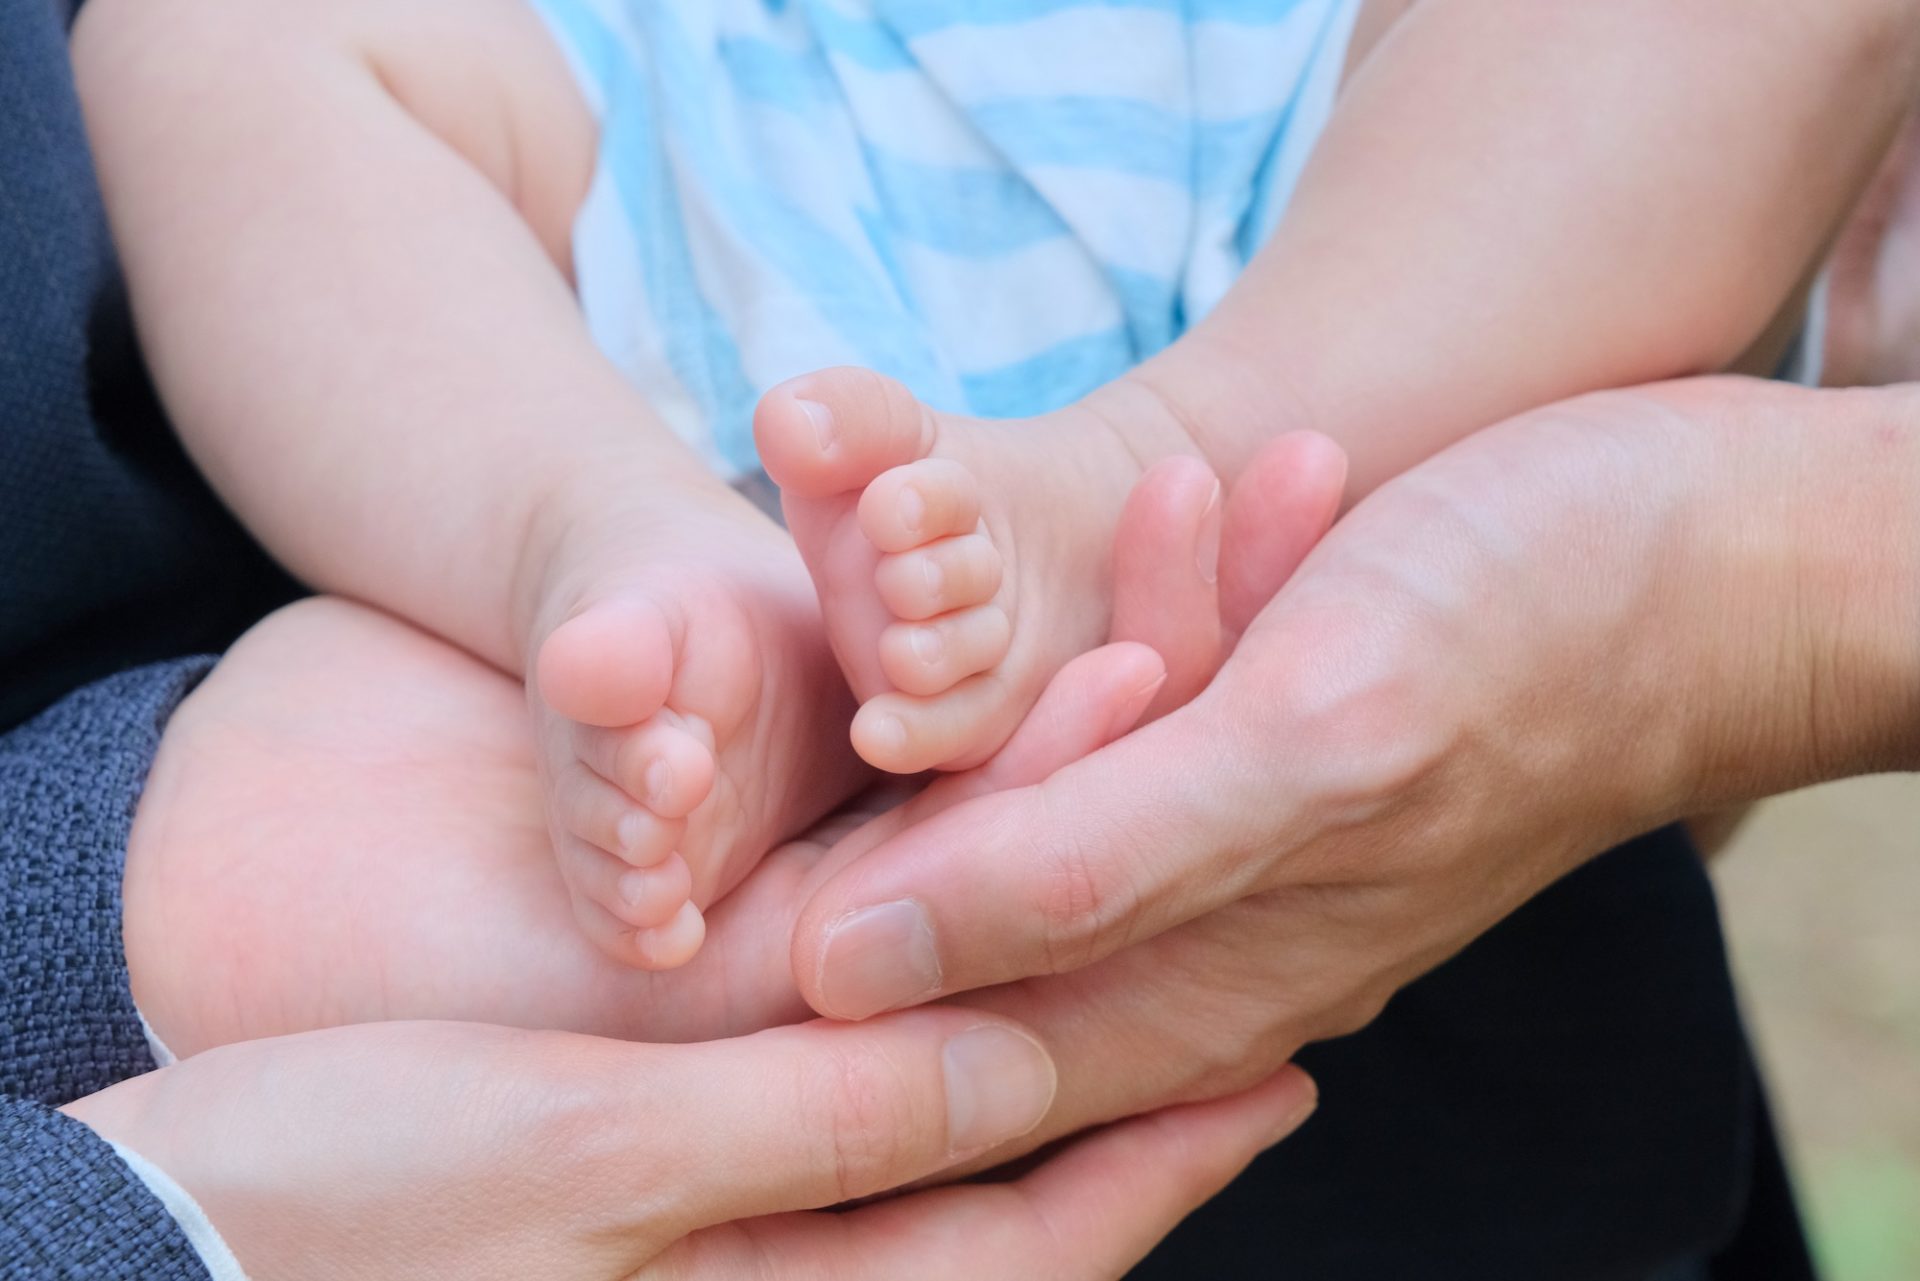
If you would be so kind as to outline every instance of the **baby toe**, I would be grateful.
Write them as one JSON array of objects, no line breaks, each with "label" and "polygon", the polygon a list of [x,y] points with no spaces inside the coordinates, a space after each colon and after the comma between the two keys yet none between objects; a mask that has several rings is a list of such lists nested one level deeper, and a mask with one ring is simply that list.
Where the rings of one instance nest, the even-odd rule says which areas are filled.
[{"label": "baby toe", "polygon": [[780,385],[764,396],[755,413],[754,430],[760,457],[770,476],[785,491],[807,498],[822,498],[862,487],[884,471],[924,456],[932,447],[935,432],[930,412],[899,382],[869,370],[848,367],[818,371]]},{"label": "baby toe", "polygon": [[1011,638],[1011,626],[1005,611],[992,604],[961,610],[926,622],[896,623],[884,629],[878,644],[882,670],[895,688],[905,693],[926,696],[942,693],[962,680],[996,666],[1007,654]]},{"label": "baby toe", "polygon": [[863,705],[856,715],[850,732],[857,753],[875,767],[892,773],[909,774],[937,768],[951,770],[971,768],[992,756],[1018,726],[1023,709],[1011,699],[1003,680],[995,672],[972,677],[938,697],[922,698],[900,693],[880,694]]},{"label": "baby toe", "polygon": [[620,819],[615,832],[616,844],[611,850],[630,866],[643,868],[656,866],[674,852],[685,836],[688,821],[684,819],[665,819],[644,808],[632,807]]},{"label": "baby toe", "polygon": [[875,586],[885,605],[896,618],[916,622],[990,601],[1002,582],[1003,562],[998,550],[985,534],[973,533],[934,542],[913,550],[883,557],[875,569]]},{"label": "baby toe", "polygon": [[681,819],[698,807],[710,791],[716,770],[712,752],[691,734],[662,717],[656,717],[633,729],[599,730],[584,727],[576,731],[575,744],[579,757],[589,766],[660,818]]},{"label": "baby toe", "polygon": [[690,868],[680,855],[673,854],[654,867],[627,869],[620,874],[614,884],[614,900],[606,905],[621,920],[636,928],[649,929],[667,924],[691,898],[692,880]]},{"label": "baby toe", "polygon": [[704,940],[705,926],[703,915],[692,902],[683,903],[673,918],[663,925],[637,931],[630,942],[637,964],[643,969],[662,970],[676,968],[687,963],[699,950]]},{"label": "baby toe", "polygon": [[675,855],[654,868],[634,869],[610,854],[569,837],[557,846],[559,867],[573,899],[575,916],[590,939],[609,954],[631,963],[629,935],[636,929],[652,928],[670,922],[691,894],[691,874],[684,862]]},{"label": "baby toe", "polygon": [[630,820],[652,818],[621,790],[580,763],[576,762],[557,772],[549,792],[548,803],[551,816],[557,829],[607,853],[620,854],[623,848],[623,834],[633,826]]},{"label": "baby toe", "polygon": [[663,705],[671,685],[673,666],[672,636],[658,608],[645,599],[613,599],[591,605],[557,627],[540,646],[535,665],[535,683],[544,701],[563,717],[588,725],[610,727],[633,725],[653,715]]},{"label": "baby toe", "polygon": [[883,552],[903,552],[941,538],[970,533],[979,526],[980,496],[978,481],[967,467],[948,459],[930,458],[892,469],[874,479],[861,496],[858,512],[861,529],[871,543]]}]

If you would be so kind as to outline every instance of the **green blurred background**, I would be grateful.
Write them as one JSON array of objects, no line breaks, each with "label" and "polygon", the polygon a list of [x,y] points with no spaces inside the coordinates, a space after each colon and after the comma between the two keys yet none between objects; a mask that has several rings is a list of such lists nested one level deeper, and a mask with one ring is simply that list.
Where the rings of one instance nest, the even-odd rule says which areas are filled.
[{"label": "green blurred background", "polygon": [[1715,865],[1734,961],[1796,1166],[1827,1281],[1920,1281],[1920,776],[1885,776],[1818,788],[1767,803],[1748,822]]}]

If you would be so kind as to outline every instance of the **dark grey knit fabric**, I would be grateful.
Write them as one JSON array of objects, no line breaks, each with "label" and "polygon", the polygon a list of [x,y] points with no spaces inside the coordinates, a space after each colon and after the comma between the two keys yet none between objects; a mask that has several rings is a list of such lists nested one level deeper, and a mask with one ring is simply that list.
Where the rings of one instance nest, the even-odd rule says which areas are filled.
[{"label": "dark grey knit fabric", "polygon": [[0,739],[0,944],[0,1092],[57,1105],[153,1067],[129,992],[121,935],[121,866],[134,808],[168,715],[210,665],[210,660],[191,659],[140,669],[86,687]]},{"label": "dark grey knit fabric", "polygon": [[210,659],[189,659],[135,670],[89,686],[0,738],[0,1092],[0,1260],[2,1278],[202,1279],[208,1275],[175,1222],[105,1143],[86,1127],[47,1108],[154,1068],[130,995],[120,934],[122,865],[134,809],[169,713],[211,666]]},{"label": "dark grey knit fabric", "polygon": [[208,1281],[208,1272],[173,1220],[106,1143],[86,1127],[50,1109],[24,1100],[0,1098],[0,1279],[14,1281]]}]

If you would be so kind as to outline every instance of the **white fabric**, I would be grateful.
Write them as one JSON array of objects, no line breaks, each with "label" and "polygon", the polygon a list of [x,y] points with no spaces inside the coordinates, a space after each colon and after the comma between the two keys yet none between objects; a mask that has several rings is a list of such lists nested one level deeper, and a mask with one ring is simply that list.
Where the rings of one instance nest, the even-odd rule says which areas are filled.
[{"label": "white fabric", "polygon": [[110,1145],[130,1169],[164,1206],[179,1226],[214,1281],[248,1281],[247,1276],[230,1249],[194,1198],[161,1169],[136,1152],[120,1144],[109,1141]]}]

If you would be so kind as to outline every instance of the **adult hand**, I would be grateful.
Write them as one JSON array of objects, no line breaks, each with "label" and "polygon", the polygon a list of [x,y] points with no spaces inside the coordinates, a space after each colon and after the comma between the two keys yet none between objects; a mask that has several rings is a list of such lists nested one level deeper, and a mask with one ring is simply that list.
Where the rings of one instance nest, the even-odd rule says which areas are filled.
[{"label": "adult hand", "polygon": [[[1682,814],[1842,774],[1920,763],[1920,396],[1814,393],[1737,380],[1704,380],[1572,401],[1486,431],[1382,488],[1338,525],[1252,625],[1216,681],[1190,705],[1032,786],[973,799],[898,833],[840,867],[805,910],[793,947],[796,977],[814,1009],[848,1019],[994,984],[968,998],[1045,1028],[1062,1066],[1062,1103],[1039,1136],[1255,1079],[1304,1042],[1364,1025],[1399,986],[1446,958],[1559,875],[1618,840]],[[1233,576],[1235,532],[1259,521],[1230,502],[1220,590],[1231,612],[1246,612],[1271,584]]]},{"label": "adult hand", "polygon": [[[284,610],[246,636],[171,720],[133,827],[125,884],[125,938],[135,1001],[175,1052],[347,1023],[430,1018],[549,1028],[653,1041],[718,1039],[810,1017],[792,981],[788,947],[796,913],[824,872],[827,845],[899,797],[878,796],[775,852],[709,914],[709,943],[687,968],[647,974],[612,962],[580,935],[551,859],[519,685],[451,647],[373,610],[320,598]],[[1139,646],[1113,646],[1067,667],[1009,746],[980,771],[943,780],[914,804],[915,815],[983,789],[1029,783],[1127,730],[1164,682],[1161,661]]]},{"label": "adult hand", "polygon": [[[126,945],[134,997],[151,1024],[175,1052],[347,1023],[434,1017],[651,1040],[712,1040],[808,1017],[790,975],[789,944],[797,911],[827,872],[856,847],[823,862],[829,845],[902,794],[877,795],[774,852],[708,914],[709,943],[688,967],[656,974],[613,963],[581,936],[552,863],[520,685],[449,645],[376,611],[324,597],[285,608],[245,636],[170,720],[133,826],[124,888]],[[973,794],[1032,783],[1126,731],[1156,697],[1191,694],[1218,665],[1222,646],[1211,580],[1199,573],[1220,538],[1215,479],[1194,459],[1160,465],[1132,499],[1116,553],[1118,634],[1149,642],[1169,663],[1137,645],[1111,646],[1065,667],[1011,742],[983,768],[941,780],[865,839]],[[1324,530],[1340,487],[1341,459],[1328,443],[1302,435],[1275,449],[1286,470],[1265,495],[1275,513],[1258,546],[1241,559],[1282,577]]]},{"label": "adult hand", "polygon": [[1079,1141],[1015,1182],[941,1189],[833,1215],[793,1213],[886,1191],[1032,1128],[1054,1092],[1054,1069],[1043,1047],[1012,1023],[958,1009],[913,1012],[858,1026],[820,1022],[696,1046],[656,1046],[443,1022],[364,1025],[222,1047],[70,1104],[65,1111],[157,1164],[194,1196],[254,1281],[349,1277],[610,1281],[616,1278],[1118,1276],[1176,1222],[1312,1110],[1312,1084],[1294,1068],[1236,1099],[1144,1118]]}]

